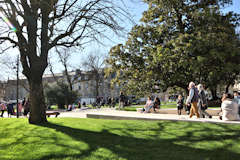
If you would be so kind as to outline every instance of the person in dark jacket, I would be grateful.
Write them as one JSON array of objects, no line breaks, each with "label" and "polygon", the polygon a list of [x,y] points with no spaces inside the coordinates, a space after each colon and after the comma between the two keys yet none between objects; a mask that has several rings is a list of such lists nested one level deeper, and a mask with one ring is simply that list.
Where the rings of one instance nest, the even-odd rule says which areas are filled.
[{"label": "person in dark jacket", "polygon": [[160,99],[157,97],[155,97],[153,107],[153,108],[156,113],[156,109],[160,109],[161,103]]},{"label": "person in dark jacket", "polygon": [[181,115],[181,112],[183,108],[184,102],[182,96],[183,95],[179,95],[177,101],[177,107],[178,115]]},{"label": "person in dark jacket", "polygon": [[24,111],[23,115],[26,116],[27,116],[30,111],[30,102],[29,97],[25,102],[24,107],[23,105]]},{"label": "person in dark jacket", "polygon": [[12,117],[10,116],[14,114],[14,112],[13,103],[8,103],[7,106],[8,117]]},{"label": "person in dark jacket", "polygon": [[111,107],[115,108],[116,102],[116,100],[113,96],[111,99]]},{"label": "person in dark jacket", "polygon": [[198,106],[198,110],[201,118],[205,118],[206,115],[208,117],[211,118],[213,117],[206,112],[207,106],[207,99],[206,95],[204,91],[203,85],[201,84],[200,83],[197,87],[199,92],[198,95],[199,95]]}]

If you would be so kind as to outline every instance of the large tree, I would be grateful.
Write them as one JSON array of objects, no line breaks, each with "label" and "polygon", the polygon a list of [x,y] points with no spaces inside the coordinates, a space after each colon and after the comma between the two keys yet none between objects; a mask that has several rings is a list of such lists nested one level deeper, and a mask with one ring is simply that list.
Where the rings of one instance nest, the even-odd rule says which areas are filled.
[{"label": "large tree", "polygon": [[27,77],[30,88],[30,105],[31,103],[30,111],[29,122],[36,124],[46,122],[44,97],[43,93],[42,76],[48,64],[48,56],[49,52],[52,48],[61,46],[66,47],[78,46],[82,47],[86,43],[93,40],[98,40],[100,36],[104,36],[105,31],[111,30],[117,33],[122,30],[118,23],[126,13],[120,8],[115,5],[120,1],[102,0],[88,0],[84,1],[80,0],[5,0],[0,2],[1,4],[1,12],[12,24],[15,27],[10,30],[5,26],[1,26],[0,39],[1,44],[5,44],[8,48],[13,47],[17,47],[19,51],[21,62],[23,69],[23,74]]},{"label": "large tree", "polygon": [[[129,34],[129,37],[125,45],[118,45],[112,48],[110,52],[110,57],[108,61],[112,66],[111,70],[119,73],[117,78],[127,89],[131,89],[140,92],[151,92],[160,88],[165,91],[168,87],[179,86],[187,91],[188,82],[193,81],[199,83],[203,83],[208,87],[215,91],[217,85],[221,82],[227,85],[233,83],[236,76],[239,72],[239,61],[240,63],[238,46],[239,40],[237,35],[235,29],[239,22],[238,15],[231,12],[226,14],[221,13],[221,7],[232,2],[230,1],[177,0],[144,0],[149,6],[147,11],[143,13],[142,24],[135,26]],[[231,74],[231,80],[226,81],[227,77],[229,78]]]}]

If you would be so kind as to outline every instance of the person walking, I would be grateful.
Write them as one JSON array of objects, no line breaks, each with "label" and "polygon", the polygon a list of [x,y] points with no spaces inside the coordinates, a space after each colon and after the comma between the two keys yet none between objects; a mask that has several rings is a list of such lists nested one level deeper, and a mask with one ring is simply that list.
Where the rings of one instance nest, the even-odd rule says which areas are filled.
[{"label": "person walking", "polygon": [[26,102],[26,98],[24,97],[22,101],[22,106],[24,106]]},{"label": "person walking", "polygon": [[30,102],[29,97],[25,102],[23,106],[24,110],[23,116],[24,115],[26,118],[27,116],[30,111]]},{"label": "person walking", "polygon": [[6,107],[5,103],[1,103],[0,106],[1,112],[1,116],[2,118],[6,109]]},{"label": "person walking", "polygon": [[13,103],[10,103],[10,101],[7,105],[8,118],[9,116],[11,119],[11,115],[15,114],[14,113]]},{"label": "person walking", "polygon": [[22,103],[19,102],[18,105],[18,110],[19,116],[22,116],[22,110],[23,108]]},{"label": "person walking", "polygon": [[199,114],[197,105],[199,96],[198,95],[198,91],[196,87],[194,82],[190,82],[189,85],[189,95],[187,100],[187,104],[190,104],[191,102],[191,106],[190,113],[189,117],[192,118],[193,115],[196,114],[197,118],[200,118],[200,115]]},{"label": "person walking", "polygon": [[125,96],[122,91],[121,93],[120,91],[119,102],[119,111],[121,107],[122,109],[124,106],[125,100]]},{"label": "person walking", "polygon": [[110,96],[107,98],[107,104],[109,107],[110,109],[111,107],[112,101],[111,103],[112,99]]},{"label": "person walking", "polygon": [[198,86],[197,85],[199,98],[198,103],[198,109],[200,116],[200,118],[205,118],[205,116],[210,117],[208,118],[212,118],[212,116],[206,112],[207,106],[207,98],[202,84],[200,84]]}]

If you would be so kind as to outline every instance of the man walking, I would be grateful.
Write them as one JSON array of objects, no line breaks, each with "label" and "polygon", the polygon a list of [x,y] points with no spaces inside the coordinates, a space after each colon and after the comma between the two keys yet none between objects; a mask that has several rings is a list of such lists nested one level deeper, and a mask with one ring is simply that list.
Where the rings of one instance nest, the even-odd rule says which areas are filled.
[{"label": "man walking", "polygon": [[192,118],[193,114],[196,114],[197,118],[200,118],[200,115],[199,114],[197,105],[199,96],[198,95],[198,91],[196,87],[194,82],[190,82],[189,85],[189,95],[186,103],[189,104],[191,103],[190,116],[188,117]]}]

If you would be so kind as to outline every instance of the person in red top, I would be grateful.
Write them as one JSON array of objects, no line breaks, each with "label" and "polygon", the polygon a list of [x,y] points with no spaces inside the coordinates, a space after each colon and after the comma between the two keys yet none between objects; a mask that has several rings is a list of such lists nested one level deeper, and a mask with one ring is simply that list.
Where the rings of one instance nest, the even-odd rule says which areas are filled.
[{"label": "person in red top", "polygon": [[18,111],[20,117],[22,114],[22,110],[23,108],[22,103],[19,102],[18,105]]},{"label": "person in red top", "polygon": [[6,109],[6,105],[4,103],[0,103],[0,107],[2,114],[1,112],[1,117],[3,117],[3,115]]}]

